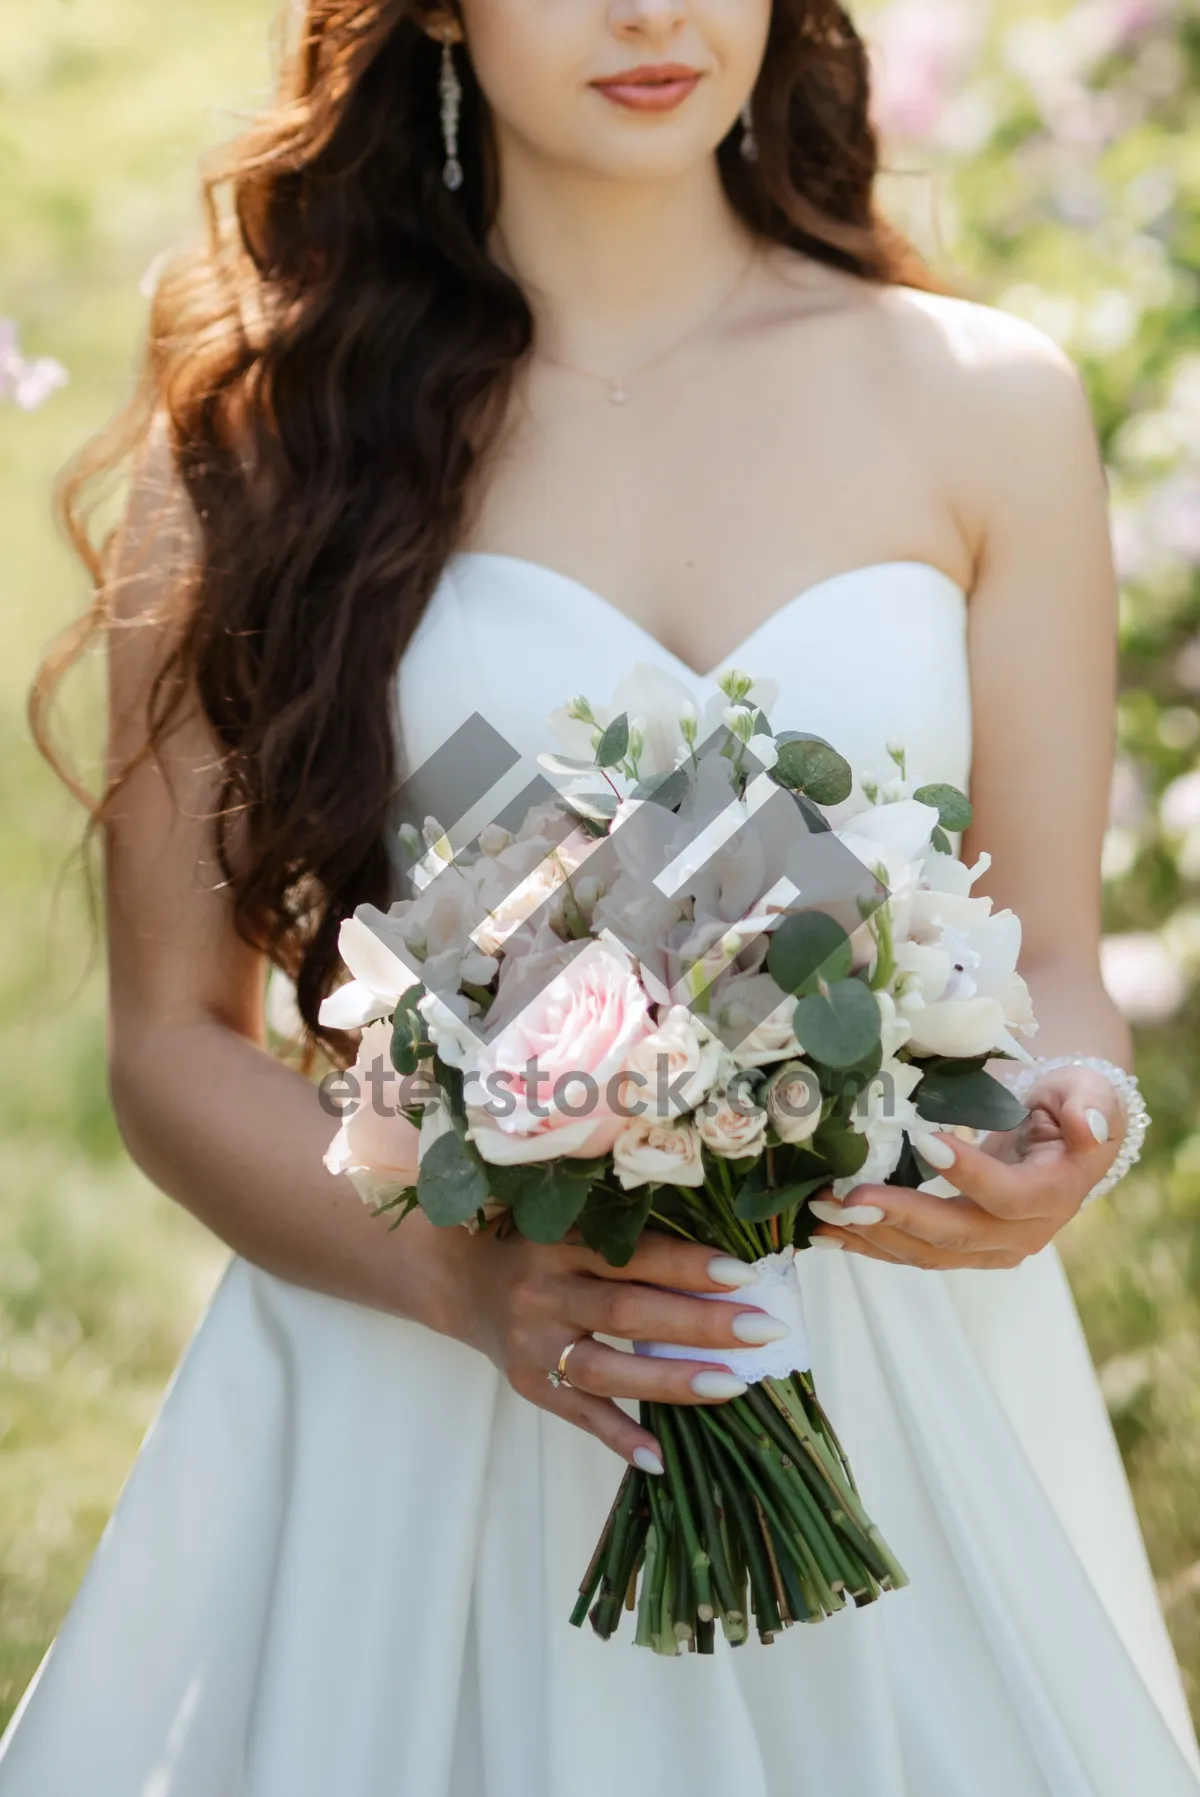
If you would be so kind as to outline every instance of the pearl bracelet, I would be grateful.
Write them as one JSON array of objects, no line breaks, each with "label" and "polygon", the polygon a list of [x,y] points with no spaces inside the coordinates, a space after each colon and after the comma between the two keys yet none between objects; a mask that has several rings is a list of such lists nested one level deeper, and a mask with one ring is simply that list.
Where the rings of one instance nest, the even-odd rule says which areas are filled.
[{"label": "pearl bracelet", "polygon": [[1003,1083],[1022,1104],[1035,1084],[1044,1074],[1068,1066],[1086,1066],[1104,1075],[1116,1089],[1122,1100],[1127,1120],[1126,1131],[1116,1159],[1107,1173],[1092,1189],[1082,1201],[1086,1205],[1111,1191],[1139,1159],[1150,1119],[1136,1076],[1104,1058],[1080,1054],[1043,1058],[1011,1068],[1003,1068],[1000,1075]]}]

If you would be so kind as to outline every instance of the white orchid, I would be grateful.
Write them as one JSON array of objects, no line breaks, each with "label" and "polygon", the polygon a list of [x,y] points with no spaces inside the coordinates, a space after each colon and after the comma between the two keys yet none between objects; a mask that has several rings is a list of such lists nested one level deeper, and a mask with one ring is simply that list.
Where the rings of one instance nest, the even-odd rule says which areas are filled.
[{"label": "white orchid", "polygon": [[885,1183],[898,1166],[903,1150],[906,1133],[926,1131],[928,1126],[919,1116],[912,1096],[923,1077],[919,1066],[893,1059],[885,1059],[879,1071],[860,1095],[850,1120],[851,1130],[867,1138],[868,1156],[862,1168],[855,1174],[835,1179],[831,1187],[836,1198],[843,1199],[859,1185]]},{"label": "white orchid", "polygon": [[1032,1035],[1036,1029],[1029,991],[1017,968],[1021,944],[1021,921],[1010,909],[994,913],[990,897],[970,897],[970,887],[991,863],[986,853],[972,867],[934,851],[925,860],[925,882],[911,895],[907,938],[895,945],[896,973],[892,982],[898,1010],[912,1025],[907,1047],[914,1054],[965,1057],[1000,1051],[1028,1061],[1030,1055],[1014,1034]]},{"label": "white orchid", "polygon": [[402,939],[393,919],[370,904],[360,905],[353,916],[344,920],[339,931],[339,954],[353,977],[321,1003],[319,1023],[331,1029],[350,1030],[361,1028],[393,1011],[403,993],[418,982],[418,977],[394,947],[389,946],[389,936],[400,946]]},{"label": "white orchid", "polygon": [[637,777],[647,779],[670,773],[689,753],[689,737],[694,738],[697,709],[695,696],[684,683],[656,664],[635,663],[618,682],[609,705],[593,705],[580,697],[551,714],[549,725],[567,760],[553,755],[539,756],[539,763],[551,774],[572,776],[593,763],[599,736],[612,720],[624,714],[635,728]]}]

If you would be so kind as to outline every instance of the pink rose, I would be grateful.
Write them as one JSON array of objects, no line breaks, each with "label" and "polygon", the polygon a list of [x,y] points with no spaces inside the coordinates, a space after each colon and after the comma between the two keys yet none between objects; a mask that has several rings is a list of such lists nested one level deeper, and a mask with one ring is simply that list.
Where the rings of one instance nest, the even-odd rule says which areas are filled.
[{"label": "pink rose", "polygon": [[330,1173],[347,1175],[365,1203],[376,1204],[394,1190],[416,1184],[418,1165],[418,1131],[398,1106],[414,1093],[401,1091],[401,1079],[394,1071],[390,1058],[391,1024],[379,1020],[364,1027],[355,1063],[347,1077],[353,1080],[357,1095],[343,1112],[340,1127],[323,1159]]},{"label": "pink rose", "polygon": [[[500,1033],[473,1057],[467,1086],[469,1133],[484,1159],[495,1164],[523,1164],[563,1157],[584,1158],[609,1152],[628,1119],[612,1106],[620,1100],[620,1076],[633,1050],[652,1032],[648,997],[633,972],[628,957],[596,940],[570,955],[571,944],[518,958],[502,972],[491,1020],[503,1022]],[[529,1063],[535,1063],[533,1080],[529,1079]],[[554,976],[538,988],[549,971]]]}]

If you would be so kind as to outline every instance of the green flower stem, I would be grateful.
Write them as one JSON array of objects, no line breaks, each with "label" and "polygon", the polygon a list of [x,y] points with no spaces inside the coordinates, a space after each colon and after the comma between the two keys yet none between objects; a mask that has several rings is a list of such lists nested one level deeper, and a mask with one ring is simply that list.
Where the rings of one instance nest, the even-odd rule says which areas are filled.
[{"label": "green flower stem", "polygon": [[733,1428],[727,1429],[723,1421],[713,1425],[751,1496],[757,1499],[782,1536],[800,1571],[815,1591],[820,1606],[828,1615],[843,1607],[843,1600],[827,1583],[809,1546],[799,1531],[790,1527],[786,1510],[781,1510],[774,1492],[768,1488],[768,1481],[761,1477],[762,1467],[758,1464],[751,1465],[735,1436]]},{"label": "green flower stem", "polygon": [[[646,1540],[646,1554],[642,1572],[642,1581],[635,1633],[635,1644],[644,1647],[654,1647],[653,1617],[654,1600],[653,1595],[656,1582],[657,1567],[663,1551],[661,1538],[657,1521],[651,1521]],[[651,1500],[652,1514],[655,1506]]]},{"label": "green flower stem", "polygon": [[723,1481],[726,1496],[746,1559],[756,1624],[761,1639],[766,1640],[782,1628],[782,1621],[775,1604],[771,1579],[761,1538],[750,1502],[750,1492],[735,1450],[731,1450],[724,1431],[711,1412],[706,1412],[705,1425],[711,1432],[713,1440],[724,1448],[731,1464],[732,1476]]},{"label": "green flower stem", "polygon": [[744,1620],[733,1576],[728,1563],[710,1475],[704,1464],[697,1426],[686,1405],[670,1411],[690,1470],[692,1485],[695,1491],[710,1563],[712,1579],[721,1610],[733,1622]]},{"label": "green flower stem", "polygon": [[654,1429],[663,1444],[667,1474],[680,1525],[680,1531],[691,1571],[691,1582],[694,1589],[697,1615],[704,1620],[712,1620],[714,1609],[710,1575],[710,1557],[701,1544],[690,1502],[676,1434],[677,1411],[669,1406],[653,1406]]},{"label": "green flower stem", "polygon": [[[870,1559],[870,1544],[852,1516],[839,1505],[832,1513],[821,1500],[829,1487],[814,1483],[819,1477],[816,1467],[805,1451],[804,1444],[789,1433],[771,1402],[756,1385],[745,1396],[745,1405],[753,1411],[759,1425],[769,1436],[772,1446],[802,1474],[800,1481],[789,1481],[789,1489],[835,1562],[849,1552],[852,1557],[851,1571],[856,1575],[860,1572],[858,1561],[865,1553]],[[875,1577],[881,1577],[885,1569],[880,1568]]]},{"label": "green flower stem", "polygon": [[579,1597],[570,1618],[573,1626],[580,1627],[586,1617],[593,1598],[600,1584],[603,1572],[603,1564],[613,1531],[615,1511],[615,1506],[610,1510],[587,1571],[579,1589]]},{"label": "green flower stem", "polygon": [[777,1524],[787,1536],[822,1604],[831,1610],[842,1606],[836,1588],[844,1582],[838,1545],[815,1506],[806,1502],[808,1495],[801,1484],[787,1478],[787,1471],[763,1451],[767,1439],[747,1426],[740,1415],[731,1415],[727,1420],[730,1429],[765,1490],[770,1486]]}]

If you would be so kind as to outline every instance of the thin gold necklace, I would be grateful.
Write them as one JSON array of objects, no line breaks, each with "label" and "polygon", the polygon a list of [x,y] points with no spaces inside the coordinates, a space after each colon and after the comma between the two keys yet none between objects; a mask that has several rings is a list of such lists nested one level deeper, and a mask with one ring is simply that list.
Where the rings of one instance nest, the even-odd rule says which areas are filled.
[{"label": "thin gold necklace", "polygon": [[551,355],[544,351],[535,349],[535,356],[544,362],[602,384],[607,388],[610,402],[615,405],[626,404],[629,398],[629,383],[676,352],[715,321],[732,302],[740,291],[756,259],[757,248],[751,250],[736,280],[715,306],[681,336],[623,376],[606,375]]}]

